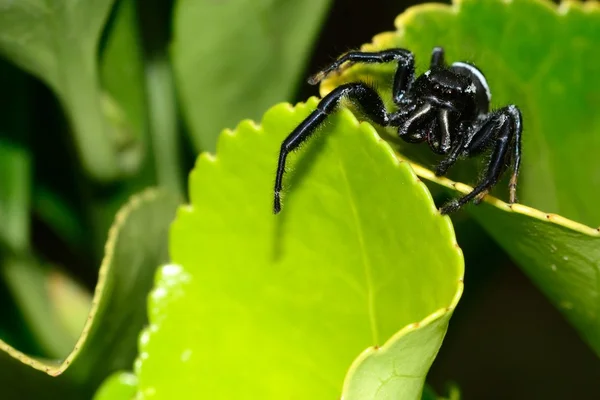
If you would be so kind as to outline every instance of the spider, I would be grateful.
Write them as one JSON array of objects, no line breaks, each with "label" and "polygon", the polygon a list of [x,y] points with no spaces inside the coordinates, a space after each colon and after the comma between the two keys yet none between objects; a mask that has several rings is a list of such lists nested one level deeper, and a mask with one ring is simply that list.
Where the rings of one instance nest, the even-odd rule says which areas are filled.
[{"label": "spider", "polygon": [[440,208],[442,215],[454,212],[472,200],[477,204],[498,181],[510,163],[512,168],[512,174],[509,185],[510,203],[516,202],[516,190],[521,158],[522,117],[518,106],[510,105],[490,112],[491,93],[485,77],[477,67],[465,62],[455,62],[448,66],[445,61],[443,48],[437,46],[432,52],[429,70],[415,78],[413,53],[405,49],[397,48],[376,52],[364,52],[354,51],[345,54],[310,78],[308,83],[316,84],[332,72],[341,70],[344,63],[397,63],[392,89],[393,101],[398,110],[387,112],[381,98],[373,88],[362,82],[347,83],[336,88],[322,99],[315,110],[290,133],[281,145],[274,189],[274,211],[276,215],[281,209],[280,196],[287,155],[309,138],[340,105],[342,100],[347,99],[378,125],[397,128],[399,137],[410,143],[420,143],[426,141],[433,152],[443,156],[435,171],[437,176],[443,176],[458,159],[478,155],[488,148],[492,148],[487,167],[479,182],[471,192],[457,199],[451,200]]}]

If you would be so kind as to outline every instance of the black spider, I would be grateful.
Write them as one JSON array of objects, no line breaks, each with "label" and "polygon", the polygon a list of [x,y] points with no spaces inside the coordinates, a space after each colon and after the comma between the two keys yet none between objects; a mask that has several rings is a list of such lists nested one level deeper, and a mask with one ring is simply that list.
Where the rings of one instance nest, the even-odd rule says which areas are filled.
[{"label": "black spider", "polygon": [[282,143],[279,158],[274,191],[274,213],[280,212],[280,194],[287,155],[313,134],[326,118],[338,108],[342,99],[348,99],[363,111],[374,122],[380,125],[397,127],[399,137],[408,142],[415,143],[426,141],[433,152],[445,156],[436,168],[435,175],[442,176],[461,157],[471,157],[480,153],[487,148],[493,147],[487,168],[478,185],[467,195],[449,202],[440,208],[442,214],[452,213],[473,199],[477,204],[497,182],[512,159],[513,173],[509,185],[510,203],[516,202],[516,190],[521,154],[522,116],[517,106],[513,105],[489,112],[491,94],[486,79],[481,71],[473,65],[463,62],[456,62],[449,66],[444,62],[444,50],[438,47],[433,50],[429,70],[415,79],[413,53],[404,49],[393,49],[377,52],[349,52],[309,79],[309,83],[316,84],[330,73],[341,69],[343,63],[398,63],[393,82],[393,100],[398,109],[393,112],[387,112],[381,99],[374,89],[362,82],[349,83],[339,86],[321,100],[316,110],[300,123]]}]

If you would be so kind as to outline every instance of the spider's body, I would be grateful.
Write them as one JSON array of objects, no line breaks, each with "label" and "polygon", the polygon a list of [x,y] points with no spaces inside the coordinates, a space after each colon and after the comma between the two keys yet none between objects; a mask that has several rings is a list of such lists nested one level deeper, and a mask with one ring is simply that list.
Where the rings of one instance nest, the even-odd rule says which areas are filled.
[{"label": "spider's body", "polygon": [[413,54],[403,49],[393,49],[374,53],[354,52],[348,53],[311,78],[310,83],[316,84],[329,73],[340,69],[345,62],[358,63],[384,63],[393,61],[398,63],[393,85],[393,100],[398,110],[388,113],[380,97],[371,87],[360,81],[339,86],[322,99],[316,110],[305,119],[282,143],[275,185],[274,212],[280,212],[280,193],[287,154],[295,149],[314,132],[327,117],[336,110],[342,99],[349,99],[374,122],[382,126],[397,127],[399,137],[410,143],[427,142],[432,151],[444,156],[436,169],[436,175],[441,176],[461,157],[471,157],[490,147],[492,151],[487,170],[479,184],[468,194],[443,206],[440,212],[448,213],[456,210],[471,200],[479,201],[497,182],[510,162],[513,172],[510,184],[510,202],[516,202],[516,186],[519,169],[522,125],[520,111],[516,106],[511,105],[495,111],[489,112],[491,96],[485,76],[477,67],[463,62],[456,62],[449,66],[445,64],[443,49],[435,48],[432,53],[430,69],[415,79]]}]

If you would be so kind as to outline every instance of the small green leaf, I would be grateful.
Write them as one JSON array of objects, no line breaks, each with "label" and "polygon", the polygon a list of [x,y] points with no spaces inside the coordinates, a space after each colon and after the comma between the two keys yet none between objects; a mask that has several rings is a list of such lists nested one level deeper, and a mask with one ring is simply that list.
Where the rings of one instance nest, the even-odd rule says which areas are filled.
[{"label": "small green leaf", "polygon": [[140,331],[146,322],[144,306],[156,267],[167,260],[167,231],[178,203],[170,194],[156,190],[150,190],[133,198],[118,214],[107,241],[105,257],[99,272],[99,279],[90,310],[81,335],[70,354],[61,362],[55,363],[33,359],[0,341],[0,370],[10,372],[0,374],[0,385],[5,398],[44,398],[50,392],[54,398],[76,399],[89,398],[102,380],[110,373],[130,366],[136,354],[135,344]]},{"label": "small green leaf", "polygon": [[[190,177],[190,205],[181,207],[171,230],[170,248],[173,264],[162,267],[149,302],[150,325],[140,339],[140,355],[136,364],[140,398],[181,398],[193,396],[214,399],[283,399],[293,395],[301,399],[339,398],[366,399],[402,398],[403,393],[421,394],[425,376],[441,344],[451,314],[462,292],[463,260],[449,219],[439,215],[425,186],[415,176],[407,163],[397,161],[390,149],[368,124],[360,124],[347,109],[333,116],[327,126],[297,154],[290,155],[289,162],[294,172],[287,174],[284,208],[279,216],[272,215],[273,183],[278,150],[284,137],[317,106],[315,98],[294,108],[282,103],[267,112],[260,127],[249,120],[241,123],[234,132],[226,131],[220,137],[217,156],[201,155]],[[391,377],[411,387],[381,384]]]},{"label": "small green leaf", "polygon": [[103,112],[102,96],[99,87],[97,60],[98,44],[101,32],[114,0],[57,0],[50,2],[39,0],[16,1],[10,0],[0,0],[0,53],[20,67],[46,82],[58,95],[73,126],[74,140],[80,153],[82,163],[93,177],[103,180],[113,179],[121,173],[121,169],[132,155],[128,153],[129,148],[119,150],[116,136],[117,131],[113,131],[105,119]]},{"label": "small green leaf", "polygon": [[[455,0],[453,6],[427,4],[410,9],[396,19],[397,31],[380,34],[363,49],[371,51],[394,47],[408,48],[416,54],[418,74],[426,70],[432,48],[439,45],[445,48],[448,61],[465,60],[473,62],[483,70],[491,86],[493,105],[498,107],[513,103],[521,108],[524,120],[523,143],[523,162],[519,184],[519,198],[523,204],[550,212],[557,213],[587,224],[599,224],[600,210],[596,188],[600,182],[600,165],[597,160],[600,149],[600,113],[596,110],[600,100],[600,66],[594,55],[600,53],[600,7],[597,2],[565,2],[559,6],[540,0],[489,1]],[[598,281],[600,274],[600,235],[597,230],[560,217],[519,205],[512,207],[490,197],[489,201],[498,208],[468,206],[478,220],[507,251],[576,328],[596,352],[600,355],[600,287]],[[325,82],[321,88],[323,95],[342,82],[366,78],[377,83],[379,88],[390,88],[393,66],[376,67],[355,65]],[[413,165],[417,174],[430,180],[465,193],[471,187],[435,177],[429,170]],[[405,145],[401,150],[404,156],[422,162],[424,158],[414,145]],[[466,176],[465,169],[480,170],[481,164],[466,162],[466,167],[456,166],[459,171],[452,176]],[[388,89],[383,91],[386,98],[391,98]],[[506,186],[497,188],[504,195]]]},{"label": "small green leaf", "polygon": [[392,337],[386,345],[377,351],[367,351],[356,360],[349,372],[344,387],[344,399],[353,400],[388,399],[417,399],[422,392],[426,373],[433,362],[446,331],[451,313],[447,310],[439,310],[420,323],[410,325]]},{"label": "small green leaf", "polygon": [[174,18],[174,37],[172,45],[172,55],[175,77],[185,117],[191,131],[191,138],[197,149],[214,151],[218,135],[224,127],[232,126],[244,118],[257,118],[269,107],[277,102],[290,100],[308,56],[313,41],[328,8],[329,0],[290,1],[286,0],[245,0],[209,1],[179,0],[176,4]]}]

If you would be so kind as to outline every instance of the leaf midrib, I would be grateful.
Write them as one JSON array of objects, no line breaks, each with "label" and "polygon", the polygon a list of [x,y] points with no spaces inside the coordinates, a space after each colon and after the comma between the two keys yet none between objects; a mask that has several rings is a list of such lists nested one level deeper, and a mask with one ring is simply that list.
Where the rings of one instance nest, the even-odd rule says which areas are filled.
[{"label": "leaf midrib", "polygon": [[373,343],[375,345],[379,345],[379,335],[377,327],[375,312],[375,304],[373,284],[371,272],[371,263],[366,250],[365,247],[364,237],[362,233],[362,226],[352,191],[348,179],[345,166],[337,148],[335,149],[338,154],[339,166],[343,181],[343,183],[346,189],[348,202],[352,211],[352,218],[356,229],[356,233],[360,249],[361,257],[366,279],[366,289],[367,306]]}]

